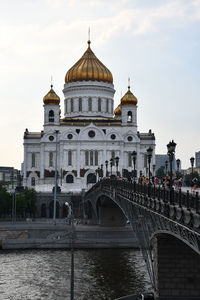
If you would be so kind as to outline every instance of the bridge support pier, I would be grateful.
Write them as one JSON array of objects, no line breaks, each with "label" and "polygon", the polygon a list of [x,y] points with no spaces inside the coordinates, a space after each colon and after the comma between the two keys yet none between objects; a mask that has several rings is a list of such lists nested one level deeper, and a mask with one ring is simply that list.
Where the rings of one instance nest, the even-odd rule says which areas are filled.
[{"label": "bridge support pier", "polygon": [[158,292],[159,299],[164,300],[174,300],[183,299],[185,300],[200,299],[200,257],[197,253],[184,243],[180,240],[173,236],[168,234],[159,234],[154,240],[154,255],[155,259],[154,264],[156,289]]}]

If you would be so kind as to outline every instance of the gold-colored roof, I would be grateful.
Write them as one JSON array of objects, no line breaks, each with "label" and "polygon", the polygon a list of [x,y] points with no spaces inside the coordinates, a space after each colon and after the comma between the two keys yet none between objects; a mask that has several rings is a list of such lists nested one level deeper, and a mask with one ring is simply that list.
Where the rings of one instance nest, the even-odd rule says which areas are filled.
[{"label": "gold-colored roof", "polygon": [[58,95],[57,95],[53,89],[53,85],[51,85],[51,89],[50,90],[45,96],[43,99],[44,104],[54,105],[58,105],[60,103],[60,99]]},{"label": "gold-colored roof", "polygon": [[120,116],[122,111],[121,108],[121,106],[120,103],[114,111],[114,113],[116,116]]},{"label": "gold-colored roof", "polygon": [[137,105],[138,100],[137,99],[130,90],[130,86],[128,86],[128,90],[125,95],[121,98],[121,105]]},{"label": "gold-colored roof", "polygon": [[65,83],[80,81],[97,81],[104,82],[113,83],[113,79],[112,74],[104,64],[97,58],[93,52],[90,47],[90,39],[88,42],[88,47],[86,51],[80,59],[70,68],[66,74],[65,79]]}]

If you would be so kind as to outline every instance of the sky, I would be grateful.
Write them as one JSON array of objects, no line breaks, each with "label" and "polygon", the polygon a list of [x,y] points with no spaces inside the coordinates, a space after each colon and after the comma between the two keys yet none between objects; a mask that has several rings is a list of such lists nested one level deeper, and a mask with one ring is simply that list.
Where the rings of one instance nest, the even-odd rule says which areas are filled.
[{"label": "sky", "polygon": [[131,90],[138,99],[138,131],[147,133],[150,128],[155,133],[156,141],[156,154],[166,154],[167,150],[166,145],[172,138],[177,143],[176,150],[176,157],[182,160],[182,168],[190,167],[190,157],[200,150],[200,31],[200,0],[59,0],[0,0],[0,134],[1,138],[0,153],[0,166],[13,166],[20,169],[23,159],[23,134],[26,127],[30,131],[41,131],[43,127],[43,98],[49,90],[52,76],[54,89],[61,99],[61,108],[63,113],[64,96],[62,92],[65,75],[69,68],[80,58],[87,48],[88,28],[90,27],[91,48],[95,54],[109,69],[113,73],[115,91],[115,108],[120,102],[120,98],[127,91],[128,79],[130,76]]}]

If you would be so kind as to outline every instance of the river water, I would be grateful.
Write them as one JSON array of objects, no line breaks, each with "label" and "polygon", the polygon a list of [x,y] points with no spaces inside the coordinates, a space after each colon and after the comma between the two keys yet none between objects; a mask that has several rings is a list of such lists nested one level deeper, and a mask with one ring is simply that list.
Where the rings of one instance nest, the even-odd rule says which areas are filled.
[{"label": "river water", "polygon": [[[26,250],[22,251],[0,251],[0,300],[6,300],[66,300],[70,299],[71,252],[68,250]],[[75,293],[74,300],[113,300],[121,296],[133,293],[138,293],[150,287],[149,279],[146,272],[146,268],[140,251],[136,250],[112,250],[105,249],[101,250],[75,250],[75,276],[74,289]]]}]

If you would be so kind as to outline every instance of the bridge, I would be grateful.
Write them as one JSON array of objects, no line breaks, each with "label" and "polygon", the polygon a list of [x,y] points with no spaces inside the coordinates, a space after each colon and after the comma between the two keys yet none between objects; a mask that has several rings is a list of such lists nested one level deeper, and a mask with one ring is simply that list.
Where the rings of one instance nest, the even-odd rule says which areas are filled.
[{"label": "bridge", "polygon": [[148,185],[139,184],[115,179],[108,179],[106,178],[95,184],[85,195],[85,203],[87,208],[90,213],[90,218],[96,219],[99,224],[103,226],[114,226],[125,225],[128,218],[138,239],[139,244],[145,260],[150,278],[156,297],[163,300],[182,299],[186,300],[200,299],[200,205],[200,201],[198,193],[194,194],[184,193],[180,191],[168,190],[164,188]]}]

